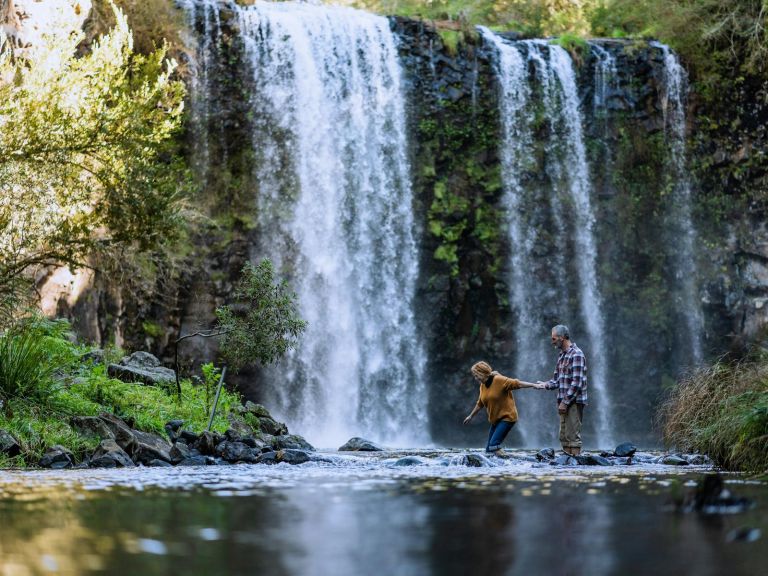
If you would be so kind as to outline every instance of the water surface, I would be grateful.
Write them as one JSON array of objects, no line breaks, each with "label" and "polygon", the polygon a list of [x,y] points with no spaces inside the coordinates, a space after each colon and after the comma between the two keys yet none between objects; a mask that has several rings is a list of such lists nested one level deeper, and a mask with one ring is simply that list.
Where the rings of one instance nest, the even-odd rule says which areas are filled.
[{"label": "water surface", "polygon": [[692,489],[707,467],[677,468],[659,465],[559,468],[528,461],[532,452],[517,452],[515,461],[489,460],[483,468],[458,465],[466,451],[408,451],[422,463],[410,466],[394,465],[404,453],[350,456],[322,452],[320,460],[297,466],[242,465],[219,467],[0,473],[0,575],[32,574],[209,575],[218,574],[333,575],[383,574],[412,575],[515,574],[763,574],[768,555],[765,542],[768,526],[764,512],[768,499],[767,484],[729,475],[728,488],[755,501],[756,508],[741,514],[710,516],[676,513],[670,505],[673,493]]}]

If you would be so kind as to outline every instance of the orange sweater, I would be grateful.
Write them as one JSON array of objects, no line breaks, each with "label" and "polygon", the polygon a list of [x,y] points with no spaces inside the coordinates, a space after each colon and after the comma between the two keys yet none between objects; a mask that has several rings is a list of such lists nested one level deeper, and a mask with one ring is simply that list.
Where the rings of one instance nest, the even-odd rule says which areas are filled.
[{"label": "orange sweater", "polygon": [[488,415],[488,420],[493,424],[503,420],[515,423],[518,419],[518,415],[515,402],[511,392],[512,390],[521,388],[519,380],[503,376],[499,374],[493,377],[491,385],[487,387],[481,382],[480,389],[477,405],[486,408]]}]

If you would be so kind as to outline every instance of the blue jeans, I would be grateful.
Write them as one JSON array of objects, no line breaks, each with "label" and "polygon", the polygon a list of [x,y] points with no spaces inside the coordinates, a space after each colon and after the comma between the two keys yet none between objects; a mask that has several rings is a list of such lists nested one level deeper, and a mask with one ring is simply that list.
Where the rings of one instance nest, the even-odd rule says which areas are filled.
[{"label": "blue jeans", "polygon": [[504,440],[516,423],[502,420],[490,426],[487,446],[486,447],[486,452],[494,452],[499,450]]}]

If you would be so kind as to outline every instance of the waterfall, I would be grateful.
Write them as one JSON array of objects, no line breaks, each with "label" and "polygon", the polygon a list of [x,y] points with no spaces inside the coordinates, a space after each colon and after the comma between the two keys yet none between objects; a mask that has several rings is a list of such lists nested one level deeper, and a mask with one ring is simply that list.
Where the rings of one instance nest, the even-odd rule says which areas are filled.
[{"label": "waterfall", "polygon": [[257,156],[258,220],[265,241],[257,255],[268,255],[290,279],[297,293],[301,314],[310,323],[298,349],[276,368],[267,371],[270,406],[297,431],[321,446],[336,446],[353,435],[365,435],[384,443],[415,443],[426,439],[424,355],[415,324],[413,301],[418,270],[401,74],[395,41],[387,20],[361,11],[288,2],[271,4],[258,2],[252,6],[235,8],[254,90],[251,104],[254,152]]},{"label": "waterfall", "polygon": [[673,257],[675,270],[677,309],[682,311],[686,333],[680,340],[689,343],[690,348],[688,358],[693,365],[701,364],[703,360],[702,341],[704,326],[703,316],[698,293],[697,268],[694,256],[697,237],[691,214],[691,182],[687,167],[686,138],[686,117],[685,113],[688,88],[687,74],[674,53],[666,45],[652,43],[662,51],[664,61],[661,100],[664,117],[665,136],[668,142],[670,170],[674,185],[667,226],[673,232],[669,244],[674,247]]},{"label": "waterfall", "polygon": [[[594,233],[594,217],[590,196],[590,184],[575,75],[570,57],[563,48],[540,40],[509,42],[481,27],[481,34],[496,50],[502,126],[501,158],[511,255],[511,301],[517,320],[515,374],[524,379],[546,379],[554,365],[554,355],[546,355],[549,333],[552,323],[570,323],[577,344],[584,334],[588,345],[582,344],[588,359],[591,411],[595,414],[597,443],[607,445],[612,442],[612,404],[606,376],[605,332],[601,298],[596,275],[597,251]],[[531,425],[521,424],[524,444],[534,445],[544,442],[554,410],[554,402],[542,408],[541,400],[520,394],[518,399]],[[547,185],[536,181],[532,131],[543,122],[548,124],[544,159]],[[571,290],[577,293],[577,310],[569,305]],[[549,252],[542,258],[541,249],[549,243]]]}]

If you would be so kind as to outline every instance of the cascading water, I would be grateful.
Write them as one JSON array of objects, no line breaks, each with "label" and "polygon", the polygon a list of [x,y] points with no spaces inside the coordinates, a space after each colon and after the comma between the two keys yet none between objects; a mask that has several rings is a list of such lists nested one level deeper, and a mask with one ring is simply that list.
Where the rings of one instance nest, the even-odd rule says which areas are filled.
[{"label": "cascading water", "polygon": [[688,90],[687,74],[677,58],[665,44],[652,43],[662,51],[664,63],[661,100],[664,117],[665,133],[668,142],[670,170],[674,185],[667,226],[671,230],[675,248],[673,255],[676,285],[677,310],[681,311],[685,322],[686,336],[680,340],[689,344],[688,361],[695,366],[703,361],[702,341],[704,324],[698,291],[697,270],[695,259],[696,232],[693,223],[691,211],[691,183],[687,168],[685,108]]},{"label": "cascading water", "polygon": [[[413,300],[418,272],[401,77],[395,41],[386,19],[357,10],[289,3],[261,3],[238,9],[239,27],[253,77],[254,150],[259,154],[259,224],[270,244],[263,249],[293,281],[303,317],[310,323],[299,348],[275,370],[270,370],[275,411],[313,442],[332,447],[353,435],[365,435],[386,443],[422,442],[426,436],[426,419],[417,399],[424,396],[423,355],[415,324]],[[283,154],[287,145],[293,153]]]},{"label": "cascading water", "polygon": [[[527,379],[544,378],[554,365],[553,357],[545,354],[549,327],[556,321],[577,324],[576,311],[568,308],[569,292],[574,289],[578,294],[578,313],[585,328],[580,332],[586,336],[590,387],[596,420],[597,443],[609,445],[612,441],[612,405],[606,377],[603,310],[596,275],[597,251],[593,232],[594,220],[590,197],[590,184],[575,77],[570,57],[563,48],[540,41],[509,42],[481,27],[482,36],[497,52],[496,72],[500,89],[502,128],[501,159],[511,248],[512,304],[517,317],[515,374]],[[531,424],[521,426],[524,444],[536,444],[542,442],[553,407],[521,393],[518,398]],[[531,156],[532,129],[544,118],[549,123],[546,150],[546,170],[551,187],[547,192],[533,183],[530,174],[535,161]],[[553,248],[547,258],[540,258],[542,242],[550,242]],[[568,266],[569,257],[576,265]],[[575,276],[573,283],[566,274]]]}]

